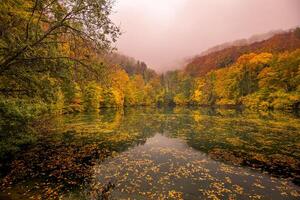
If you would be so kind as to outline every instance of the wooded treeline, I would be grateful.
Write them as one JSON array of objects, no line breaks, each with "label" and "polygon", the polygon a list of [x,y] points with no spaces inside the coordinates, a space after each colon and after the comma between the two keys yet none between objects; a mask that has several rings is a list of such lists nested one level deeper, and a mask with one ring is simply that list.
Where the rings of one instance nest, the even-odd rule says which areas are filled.
[{"label": "wooded treeline", "polygon": [[110,19],[113,4],[112,0],[3,0],[0,4],[0,165],[1,177],[5,172],[6,166],[19,152],[32,144],[36,144],[40,137],[48,132],[55,115],[84,112],[99,112],[99,108],[106,107],[121,108],[125,106],[146,105],[155,105],[159,100],[162,88],[160,82],[160,77],[143,62],[113,52],[114,43],[120,34],[120,29]]},{"label": "wooded treeline", "polygon": [[173,99],[174,103],[178,105],[204,105],[208,106],[225,105],[243,105],[249,108],[263,110],[273,109],[290,110],[299,108],[300,96],[300,49],[292,52],[286,52],[278,54],[264,53],[257,54],[253,53],[243,55],[232,66],[211,71],[205,75],[200,77],[194,78],[182,72],[171,72],[168,74],[169,86],[169,91],[170,99]]},{"label": "wooded treeline", "polygon": [[52,0],[5,0],[1,3],[0,12],[0,79],[0,92],[1,114],[6,115],[22,115],[37,116],[41,114],[50,112],[59,113],[65,113],[97,110],[101,107],[121,107],[125,105],[148,105],[154,103],[159,89],[160,81],[158,75],[152,70],[148,69],[145,63],[111,52],[113,45],[120,33],[119,27],[113,24],[109,17],[112,11],[112,0],[68,0],[64,1]]},{"label": "wooded treeline", "polygon": [[68,113],[90,111],[97,111],[102,107],[110,107],[162,105],[195,105],[199,106],[234,105],[242,105],[256,109],[279,109],[290,110],[299,108],[300,96],[300,32],[299,28],[289,32],[276,35],[265,41],[238,47],[231,47],[196,58],[183,70],[171,71],[160,76],[147,67],[145,63],[126,56],[111,52],[114,43],[120,34],[120,29],[111,20],[112,0],[3,0],[0,7],[0,111],[2,116],[1,125],[6,125],[16,121],[27,122],[44,113]]},{"label": "wooded treeline", "polygon": [[249,45],[237,47],[232,47],[206,55],[198,57],[191,61],[184,70],[168,72],[164,77],[166,88],[167,88],[165,98],[177,105],[234,106],[238,105],[257,110],[268,110],[272,109],[285,110],[298,110],[300,103],[300,27],[292,31],[277,35],[267,40]]}]

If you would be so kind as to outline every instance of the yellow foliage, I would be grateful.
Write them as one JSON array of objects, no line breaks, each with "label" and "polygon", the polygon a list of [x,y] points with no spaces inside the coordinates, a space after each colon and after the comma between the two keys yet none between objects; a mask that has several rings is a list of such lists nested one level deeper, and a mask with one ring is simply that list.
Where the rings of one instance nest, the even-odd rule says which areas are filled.
[{"label": "yellow foliage", "polygon": [[173,102],[177,105],[187,105],[188,104],[188,100],[184,95],[180,93],[181,94],[176,94],[173,100],[175,101]]},{"label": "yellow foliage", "polygon": [[259,82],[259,87],[262,87],[260,88],[267,86],[268,82],[268,77],[272,76],[276,73],[274,71],[271,67],[267,67],[265,68],[260,72],[258,76]]},{"label": "yellow foliage", "polygon": [[274,56],[270,53],[261,53],[251,58],[249,62],[251,64],[266,64],[270,62],[273,57]]},{"label": "yellow foliage", "polygon": [[147,87],[146,87],[143,79],[141,75],[135,75],[137,76],[133,76],[129,81],[126,87],[125,94],[125,104],[128,105],[142,105],[146,104],[146,98],[145,94],[149,93],[151,92],[151,88],[149,84]]},{"label": "yellow foliage", "polygon": [[251,54],[245,54],[239,57],[236,63],[237,65],[249,63],[250,60],[254,58],[257,54],[253,53],[249,53]]},{"label": "yellow foliage", "polygon": [[85,111],[98,111],[100,107],[100,103],[102,100],[101,95],[101,91],[102,89],[98,83],[94,82],[90,82],[85,89],[84,98],[84,105]]},{"label": "yellow foliage", "polygon": [[123,92],[124,92],[127,84],[129,80],[129,77],[127,73],[123,70],[120,69],[118,70],[117,71],[113,73],[112,82],[111,88],[112,87],[116,88],[118,89]]},{"label": "yellow foliage", "polygon": [[105,107],[117,107],[115,108],[122,107],[124,104],[124,95],[119,89],[115,88],[107,88],[109,89],[105,89],[102,94],[103,94],[103,101],[102,106]]}]

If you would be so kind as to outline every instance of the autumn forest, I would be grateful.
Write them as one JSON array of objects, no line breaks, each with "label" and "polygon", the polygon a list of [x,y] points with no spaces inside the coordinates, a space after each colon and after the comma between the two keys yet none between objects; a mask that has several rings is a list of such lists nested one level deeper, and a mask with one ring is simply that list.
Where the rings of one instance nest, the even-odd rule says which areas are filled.
[{"label": "autumn forest", "polygon": [[[128,176],[135,181],[135,174],[130,174],[119,178],[120,184],[109,179],[107,185],[103,174],[122,173],[119,168],[108,170],[119,162],[127,165],[128,169],[141,170],[135,168],[134,155],[141,156],[140,164],[155,171],[159,165],[156,161],[165,157],[158,158],[153,162],[145,164],[144,155],[137,153],[144,150],[149,153],[149,157],[168,154],[170,160],[176,157],[178,163],[192,162],[183,169],[189,172],[186,177],[192,179],[192,172],[200,178],[201,170],[210,169],[208,164],[199,169],[194,166],[203,166],[197,161],[205,158],[191,150],[178,150],[178,155],[169,155],[166,151],[162,152],[146,151],[140,145],[163,145],[156,148],[163,148],[166,143],[175,148],[180,143],[172,138],[180,138],[193,148],[205,153],[212,159],[222,163],[214,164],[212,177],[207,175],[206,179],[212,181],[210,188],[203,187],[199,192],[207,199],[243,199],[243,191],[253,199],[260,199],[244,186],[236,184],[227,188],[215,179],[218,170],[225,174],[230,170],[239,172],[235,176],[246,177],[244,168],[232,169],[238,166],[254,168],[288,180],[292,180],[293,185],[280,190],[292,199],[300,196],[299,181],[299,120],[298,114],[300,107],[300,28],[294,28],[274,34],[263,40],[222,47],[190,58],[180,69],[159,73],[149,67],[145,62],[118,52],[114,44],[123,33],[122,27],[115,24],[111,19],[114,3],[108,0],[1,0],[0,5],[0,168],[1,188],[0,199],[25,199],[29,197],[36,199],[110,199],[110,195],[115,198],[150,199],[197,199],[197,194],[179,187],[169,188],[168,183],[162,184],[166,191],[144,186],[144,191],[128,187]],[[265,138],[265,144],[259,143],[267,152],[251,145],[259,137]],[[78,191],[89,184],[88,192],[66,196],[71,191]],[[260,182],[261,190],[269,185],[267,177]],[[223,178],[230,185],[234,178],[232,174]],[[280,183],[276,180],[272,183],[277,189],[284,186]],[[219,139],[220,135],[230,132],[233,135]],[[32,176],[36,181],[21,185]],[[117,160],[100,163],[107,158],[115,158],[115,153]],[[144,175],[149,182],[153,181],[152,174]],[[241,132],[249,134],[255,132],[256,136],[241,136]],[[211,191],[221,189],[225,194],[216,194]],[[262,198],[268,193],[267,189],[259,194]],[[275,135],[285,132],[290,138]],[[276,145],[286,150],[277,153]],[[275,159],[274,154],[281,156],[282,162]],[[145,119],[145,124],[138,118],[139,114]],[[69,140],[60,139],[60,132]],[[128,147],[138,145],[139,151]],[[12,169],[17,169],[25,173],[21,175]],[[184,165],[176,166],[169,164],[179,170]],[[178,179],[175,185],[185,184]],[[259,113],[259,117],[253,117],[252,113]],[[280,138],[285,145],[279,143],[276,138]],[[251,119],[248,123],[241,116]],[[280,196],[268,196],[268,200]],[[25,159],[34,161],[30,165]],[[94,176],[99,176],[98,184]],[[52,162],[44,163],[48,158]],[[96,193],[93,187],[99,187]],[[157,136],[160,143],[155,143]],[[222,140],[229,140],[223,145]],[[191,136],[200,133],[204,135]],[[139,191],[137,197],[134,191]]]}]

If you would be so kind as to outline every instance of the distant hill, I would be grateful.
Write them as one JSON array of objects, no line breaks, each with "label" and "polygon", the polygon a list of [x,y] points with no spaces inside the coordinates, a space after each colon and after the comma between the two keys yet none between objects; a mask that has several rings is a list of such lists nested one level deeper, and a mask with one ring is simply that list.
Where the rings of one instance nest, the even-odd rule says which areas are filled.
[{"label": "distant hill", "polygon": [[192,59],[186,66],[184,70],[187,73],[193,76],[199,76],[203,75],[212,70],[228,66],[235,62],[241,55],[252,52],[256,53],[267,52],[273,53],[277,53],[285,51],[291,51],[300,48],[300,28],[298,28],[293,30],[285,32],[280,31],[270,32],[266,34],[258,35],[252,37],[248,39],[235,41],[236,42],[222,44],[212,48],[204,52],[200,55]]},{"label": "distant hill", "polygon": [[146,63],[142,61],[137,60],[131,57],[118,53],[111,53],[107,55],[106,54],[105,58],[107,62],[113,65],[117,65],[128,73],[129,76],[138,75],[142,75],[145,81],[147,81],[156,76],[157,76],[156,72],[148,67]]},{"label": "distant hill", "polygon": [[231,42],[227,42],[222,44],[217,45],[204,51],[200,54],[200,56],[204,56],[217,51],[220,51],[227,48],[234,46],[243,46],[251,44],[257,42],[263,41],[268,39],[272,37],[277,34],[284,33],[284,31],[282,30],[274,30],[276,31],[271,31],[267,33],[259,34],[254,35],[247,39],[243,39],[237,40]]}]

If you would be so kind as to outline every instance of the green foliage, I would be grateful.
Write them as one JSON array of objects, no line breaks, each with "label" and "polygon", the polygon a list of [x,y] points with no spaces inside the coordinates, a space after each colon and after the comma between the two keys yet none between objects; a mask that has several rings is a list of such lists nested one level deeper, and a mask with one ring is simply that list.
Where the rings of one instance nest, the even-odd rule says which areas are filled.
[{"label": "green foliage", "polygon": [[261,90],[257,92],[246,96],[242,98],[241,102],[248,108],[256,110],[256,109],[261,110],[267,110],[271,108],[272,107],[271,104],[269,97],[268,99],[270,92],[266,89],[261,89]]},{"label": "green foliage", "polygon": [[[0,106],[1,120],[1,124],[0,129],[4,126],[15,126],[24,125],[33,120],[37,118],[42,114],[48,112],[48,110],[47,106],[44,102],[35,100],[34,101],[30,100],[26,100],[15,98],[7,98],[3,96],[0,96]],[[6,130],[9,131],[9,129]]]},{"label": "green foliage", "polygon": [[88,112],[99,111],[101,100],[102,102],[101,92],[102,90],[100,86],[95,82],[92,82],[88,83],[84,90],[84,110]]},{"label": "green foliage", "polygon": [[155,100],[156,104],[156,105],[161,106],[166,105],[172,100],[167,99],[166,97],[167,97],[165,92],[166,91],[162,90],[160,91],[156,94]]},{"label": "green foliage", "polygon": [[282,90],[278,90],[270,95],[271,100],[272,98],[271,106],[272,104],[272,108],[280,110],[293,110],[298,103],[299,105],[300,99],[300,94],[299,92],[295,92],[287,93],[286,92]]},{"label": "green foliage", "polygon": [[162,81],[165,87],[165,104],[176,104],[181,105],[188,104],[193,91],[194,81],[191,77],[180,71],[171,71],[166,73],[166,75],[162,77]]},{"label": "green foliage", "polygon": [[104,89],[102,95],[103,93],[103,100],[102,107],[103,107],[112,108],[110,107],[118,108],[122,107],[124,104],[124,94],[119,90],[115,88],[107,88],[109,89]]},{"label": "green foliage", "polygon": [[283,90],[287,92],[295,91],[299,85],[300,83],[300,68],[299,70],[300,62],[300,50],[296,50],[296,51],[289,53],[288,52],[281,54],[277,57],[275,62],[270,67],[266,68],[258,75],[260,88],[261,87],[265,87],[269,88],[274,91],[279,90]]},{"label": "green foliage", "polygon": [[35,131],[30,124],[38,119],[42,115],[49,112],[49,108],[48,105],[41,101],[35,100],[27,100],[15,98],[8,98],[0,95],[0,157],[0,161],[16,153],[21,150],[22,146],[25,146],[35,141],[36,139],[35,134],[34,136]]},{"label": "green foliage", "polygon": [[153,78],[145,85],[144,90],[144,105],[154,105],[158,104],[159,99],[161,94],[163,90],[161,87],[160,79],[158,78]]},{"label": "green foliage", "polygon": [[177,105],[187,105],[188,104],[188,100],[185,96],[184,94],[180,93],[178,95],[177,93],[174,97],[174,103]]},{"label": "green foliage", "polygon": [[148,82],[155,78],[157,75],[155,71],[147,67],[147,64],[142,61],[138,61],[133,58],[117,53],[111,53],[107,55],[106,54],[105,59],[111,64],[120,66],[120,68],[124,69],[129,76],[140,75],[142,76],[146,83],[147,82]]},{"label": "green foliage", "polygon": [[145,104],[145,84],[143,79],[141,75],[136,75],[131,78],[128,83],[125,92],[125,102],[124,102],[126,106],[141,105]]},{"label": "green foliage", "polygon": [[54,94],[53,102],[54,101],[55,102],[50,105],[50,110],[54,112],[54,113],[61,114],[63,113],[63,110],[65,106],[64,101],[65,97],[64,99],[64,95],[61,90],[62,89],[58,89]]},{"label": "green foliage", "polygon": [[66,100],[65,103],[66,103],[65,107],[66,107],[65,109],[67,113],[79,112],[83,111],[83,96],[80,88],[78,84],[73,82],[69,84],[66,84],[65,91],[64,90]]}]

